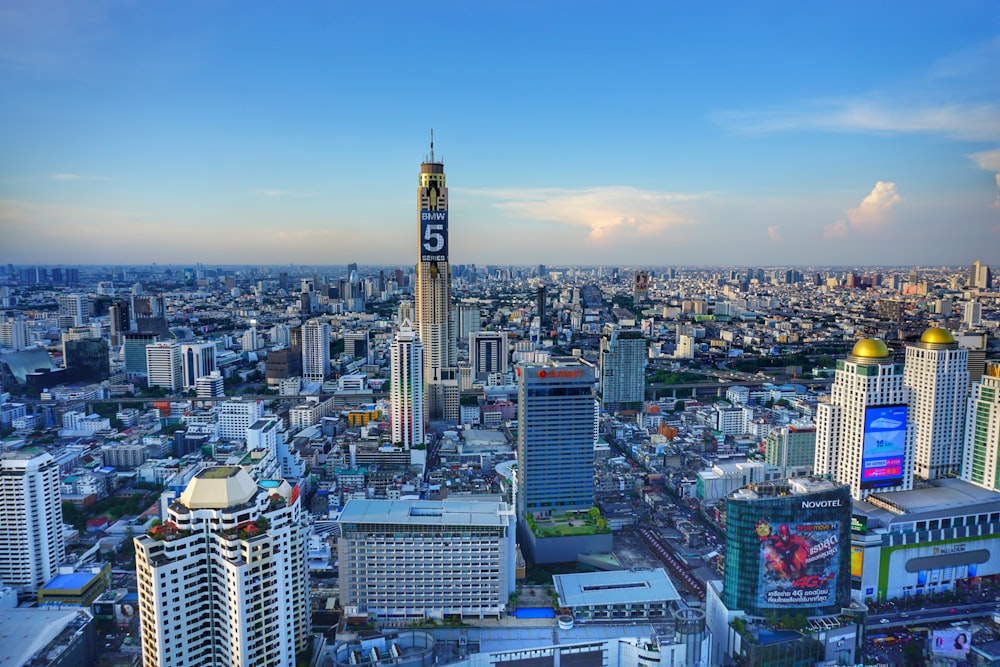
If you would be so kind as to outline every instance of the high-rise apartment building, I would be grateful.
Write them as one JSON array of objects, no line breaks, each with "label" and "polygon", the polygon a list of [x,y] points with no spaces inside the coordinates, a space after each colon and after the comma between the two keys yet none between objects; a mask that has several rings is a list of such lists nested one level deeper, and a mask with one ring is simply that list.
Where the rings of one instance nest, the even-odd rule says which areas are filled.
[{"label": "high-rise apartment building", "polygon": [[641,330],[629,329],[619,329],[615,327],[603,335],[601,341],[600,368],[600,386],[602,407],[607,410],[637,410],[641,405],[645,397],[645,371],[647,360],[647,341]]},{"label": "high-rise apartment building", "polygon": [[365,609],[369,616],[380,619],[467,618],[500,618],[515,587],[515,542],[513,512],[502,502],[355,500],[348,501],[340,516],[341,536],[338,542],[341,606]]},{"label": "high-rise apartment building", "polygon": [[321,382],[325,381],[330,369],[330,328],[328,324],[319,320],[314,319],[306,322],[302,327],[302,375],[305,380],[311,382]]},{"label": "high-rise apartment building", "polygon": [[183,386],[181,350],[180,344],[175,341],[160,341],[146,346],[146,359],[148,383],[150,387],[157,386],[172,391],[179,391]]},{"label": "high-rise apartment building", "polygon": [[474,378],[478,380],[484,380],[492,373],[507,373],[509,369],[509,357],[507,333],[502,331],[480,331],[469,334],[469,354],[471,370]]},{"label": "high-rise apartment building", "polygon": [[1000,363],[987,364],[986,370],[981,379],[973,385],[972,392],[967,409],[964,442],[964,458],[962,467],[961,478],[973,484],[996,491],[1000,491]]},{"label": "high-rise apartment building", "polygon": [[911,418],[915,425],[914,446],[915,475],[927,479],[959,475],[962,463],[963,432],[965,424],[965,412],[969,383],[968,350],[960,348],[951,333],[947,329],[933,327],[926,330],[916,344],[906,346],[904,373],[904,382],[910,393]]},{"label": "high-rise apartment building", "polygon": [[430,156],[421,166],[418,194],[418,245],[419,251],[415,289],[415,305],[417,333],[424,346],[424,370],[425,398],[429,420],[457,420],[459,416],[459,391],[455,337],[452,332],[451,301],[451,272],[448,250],[448,191],[443,163],[435,160],[432,139]]},{"label": "high-rise apartment building", "polygon": [[246,438],[246,430],[262,417],[263,409],[261,401],[255,400],[241,400],[237,399],[224,402],[219,406],[218,423],[220,440],[242,440]]},{"label": "high-rise apartment building", "polygon": [[816,430],[814,425],[810,423],[799,423],[772,429],[768,434],[766,440],[765,462],[769,465],[780,468],[779,476],[786,477],[796,476],[796,470],[805,470],[809,473],[813,472],[816,446]]},{"label": "high-rise apartment building", "polygon": [[195,387],[197,380],[217,370],[216,357],[216,347],[213,341],[202,341],[193,343],[186,343],[181,345],[183,386],[185,390]]},{"label": "high-rise apartment building", "polygon": [[59,321],[60,327],[80,327],[85,325],[89,315],[89,304],[87,295],[83,294],[61,294],[56,296],[56,300],[58,305]]},{"label": "high-rise apartment building", "polygon": [[516,507],[519,520],[523,520],[527,514],[545,516],[568,511],[589,509],[594,503],[594,445],[595,401],[593,393],[595,374],[594,367],[578,359],[559,357],[544,365],[527,365],[518,367],[518,459]]},{"label": "high-rise apartment building", "polygon": [[40,450],[23,449],[0,454],[0,582],[27,591],[35,591],[56,575],[65,554],[60,493],[60,477],[58,465],[51,455]]},{"label": "high-rise apartment building", "polygon": [[897,491],[913,489],[913,445],[914,427],[909,414],[909,392],[904,384],[902,365],[894,363],[886,344],[879,339],[861,339],[853,348],[846,360],[838,360],[829,402],[817,404],[816,421],[816,475],[829,476],[833,481],[850,486],[853,499],[862,500],[875,491]]},{"label": "high-rise apartment building", "polygon": [[391,413],[390,417],[392,442],[403,446],[407,449],[424,444],[424,424],[425,420],[423,371],[424,346],[417,336],[409,320],[404,319],[391,345],[390,354],[390,399]]},{"label": "high-rise apartment building", "polygon": [[273,480],[267,488],[260,486],[239,466],[217,466],[197,472],[179,498],[168,506],[164,524],[135,539],[143,667],[175,667],[249,665],[295,665],[296,655],[306,649],[309,627],[305,545],[299,489],[282,480]]},{"label": "high-rise apartment building", "polygon": [[0,321],[0,348],[14,351],[18,351],[28,347],[28,342],[29,338],[28,334],[27,323],[19,316],[17,317],[9,317],[3,321]]}]

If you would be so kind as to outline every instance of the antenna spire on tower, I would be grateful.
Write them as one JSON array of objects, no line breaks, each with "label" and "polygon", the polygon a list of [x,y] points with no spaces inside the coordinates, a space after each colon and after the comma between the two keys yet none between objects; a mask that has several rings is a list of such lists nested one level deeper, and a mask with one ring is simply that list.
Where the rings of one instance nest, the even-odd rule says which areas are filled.
[{"label": "antenna spire on tower", "polygon": [[431,128],[430,133],[430,162],[434,164],[434,147],[433,132],[433,128]]}]

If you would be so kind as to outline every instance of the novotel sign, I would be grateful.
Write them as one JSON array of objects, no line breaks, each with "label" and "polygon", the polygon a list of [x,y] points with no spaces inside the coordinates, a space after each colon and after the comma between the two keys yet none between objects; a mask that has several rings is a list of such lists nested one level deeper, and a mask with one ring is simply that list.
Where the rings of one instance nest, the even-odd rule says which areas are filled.
[{"label": "novotel sign", "polygon": [[538,378],[546,379],[550,378],[569,379],[581,378],[583,375],[583,369],[540,369],[537,374]]},{"label": "novotel sign", "polygon": [[829,507],[841,507],[843,502],[839,499],[832,499],[830,500],[803,500],[801,504],[802,509],[831,508]]}]

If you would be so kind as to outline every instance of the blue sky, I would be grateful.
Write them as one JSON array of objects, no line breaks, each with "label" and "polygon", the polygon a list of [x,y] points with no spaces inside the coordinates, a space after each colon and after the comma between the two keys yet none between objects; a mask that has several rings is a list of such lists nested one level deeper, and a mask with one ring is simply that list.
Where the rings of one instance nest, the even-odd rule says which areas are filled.
[{"label": "blue sky", "polygon": [[0,6],[0,263],[415,263],[417,177],[432,126],[450,183],[450,252],[454,263],[716,265],[1000,263],[1000,13],[994,1],[953,3],[873,2],[802,3],[538,2],[304,2],[286,6],[265,2],[9,1]]}]

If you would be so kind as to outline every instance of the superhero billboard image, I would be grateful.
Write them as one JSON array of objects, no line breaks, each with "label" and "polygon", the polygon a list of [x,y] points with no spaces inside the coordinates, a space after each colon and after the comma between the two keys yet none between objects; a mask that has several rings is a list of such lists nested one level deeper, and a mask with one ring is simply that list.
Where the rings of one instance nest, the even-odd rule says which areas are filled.
[{"label": "superhero billboard image", "polygon": [[833,521],[772,524],[765,519],[756,524],[756,531],[760,544],[760,577],[758,589],[759,605],[763,607],[816,607],[831,604],[835,599],[840,550],[839,539],[840,521]]}]

